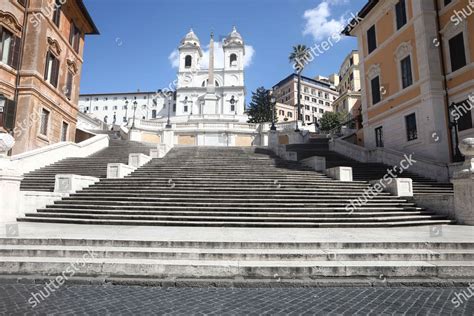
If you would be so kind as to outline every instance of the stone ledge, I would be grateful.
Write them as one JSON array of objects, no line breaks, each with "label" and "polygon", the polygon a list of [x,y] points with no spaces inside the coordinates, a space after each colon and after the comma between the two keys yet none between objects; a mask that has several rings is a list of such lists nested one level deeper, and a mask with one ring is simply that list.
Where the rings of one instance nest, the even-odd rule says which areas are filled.
[{"label": "stone ledge", "polygon": [[[388,278],[384,281],[376,278],[364,277],[344,278],[317,278],[313,279],[309,278],[297,279],[268,279],[236,278],[212,279],[167,278],[163,279],[155,278],[106,277],[95,277],[77,276],[69,279],[65,284],[88,285],[126,285],[139,286],[189,288],[189,287],[204,288],[214,287],[225,288],[304,288],[349,287],[435,287],[443,288],[452,287],[468,287],[470,283],[474,283],[474,279],[465,278],[461,279],[445,279],[428,277],[426,278]],[[56,276],[28,275],[4,275],[0,277],[0,284],[44,284],[49,281],[55,279]]]}]

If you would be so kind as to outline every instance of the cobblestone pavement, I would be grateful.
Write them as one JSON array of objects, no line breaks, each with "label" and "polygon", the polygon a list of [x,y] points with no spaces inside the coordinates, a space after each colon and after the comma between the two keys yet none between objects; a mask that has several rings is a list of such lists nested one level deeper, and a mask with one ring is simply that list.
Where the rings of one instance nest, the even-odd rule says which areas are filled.
[{"label": "cobblestone pavement", "polygon": [[[39,293],[48,294],[43,285],[3,284],[0,288],[0,315],[7,315],[46,315],[76,315],[80,314],[101,315],[114,315],[118,314],[133,315],[163,314],[174,315],[289,315],[368,315],[474,315],[474,298],[468,299],[474,292],[468,288],[340,288],[267,288],[263,289],[239,288],[167,288],[124,286],[64,285],[43,300]],[[32,292],[41,301],[34,309],[32,306]],[[456,297],[461,300],[458,308],[453,301]]]}]

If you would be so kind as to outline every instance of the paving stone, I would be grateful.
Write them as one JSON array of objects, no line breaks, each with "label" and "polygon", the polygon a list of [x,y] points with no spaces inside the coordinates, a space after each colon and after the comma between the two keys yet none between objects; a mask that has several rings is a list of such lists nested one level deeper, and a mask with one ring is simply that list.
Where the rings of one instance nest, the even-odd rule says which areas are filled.
[{"label": "paving stone", "polygon": [[0,289],[0,313],[8,315],[28,314],[33,315],[130,315],[158,314],[163,315],[339,315],[474,315],[474,299],[470,299],[456,308],[452,301],[455,293],[470,292],[468,288],[375,288],[371,287],[361,288],[267,288],[263,289],[253,288],[172,288],[129,286],[64,285],[34,308],[28,302],[32,294],[44,289],[42,285],[26,284],[1,284]]}]

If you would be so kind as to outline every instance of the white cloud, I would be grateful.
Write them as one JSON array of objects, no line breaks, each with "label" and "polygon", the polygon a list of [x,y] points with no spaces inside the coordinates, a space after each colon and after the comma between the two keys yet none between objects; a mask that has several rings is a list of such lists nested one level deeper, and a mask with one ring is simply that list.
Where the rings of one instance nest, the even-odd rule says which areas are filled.
[{"label": "white cloud", "polygon": [[330,36],[336,32],[342,31],[346,23],[346,19],[342,16],[337,19],[332,18],[331,13],[331,6],[336,5],[343,4],[349,2],[346,0],[325,0],[316,7],[305,11],[303,16],[306,21],[305,28],[303,32],[304,35],[311,35],[317,41],[323,40]]},{"label": "white cloud", "polygon": [[[215,68],[224,68],[224,54],[222,48],[222,43],[216,41],[214,52],[215,63],[214,64]],[[244,57],[244,69],[251,65],[253,58],[255,54],[255,49],[250,45],[245,45],[245,51],[246,53]],[[179,68],[179,54],[178,50],[173,50],[175,51],[171,52],[168,58],[173,68]],[[202,69],[207,69],[209,65],[209,44],[203,51],[203,56],[200,65]]]},{"label": "white cloud", "polygon": [[172,51],[168,58],[173,68],[178,68],[179,66],[179,54],[178,50],[173,50],[175,51]]}]

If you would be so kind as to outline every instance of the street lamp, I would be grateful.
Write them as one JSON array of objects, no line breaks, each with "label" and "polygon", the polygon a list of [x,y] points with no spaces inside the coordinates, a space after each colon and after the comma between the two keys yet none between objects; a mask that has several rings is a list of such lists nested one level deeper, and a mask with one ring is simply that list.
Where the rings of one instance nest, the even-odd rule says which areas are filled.
[{"label": "street lamp", "polygon": [[127,125],[128,127],[128,121],[129,123],[128,118],[128,107],[129,101],[127,100],[125,102],[125,106],[126,114],[125,116]]},{"label": "street lamp", "polygon": [[135,117],[137,106],[137,101],[134,101],[133,106],[133,111],[134,109],[133,116],[133,120],[131,129],[134,129],[135,127]]},{"label": "street lamp", "polygon": [[6,100],[5,96],[2,94],[0,94],[0,131],[2,130],[3,126],[3,116]]},{"label": "street lamp", "polygon": [[168,117],[167,121],[166,128],[172,128],[172,126],[170,120],[171,109],[172,103],[170,98],[168,101]]},{"label": "street lamp", "polygon": [[276,131],[275,120],[275,111],[276,99],[272,92],[271,100],[270,98],[271,103],[272,117],[272,124],[270,130],[272,131]]}]

